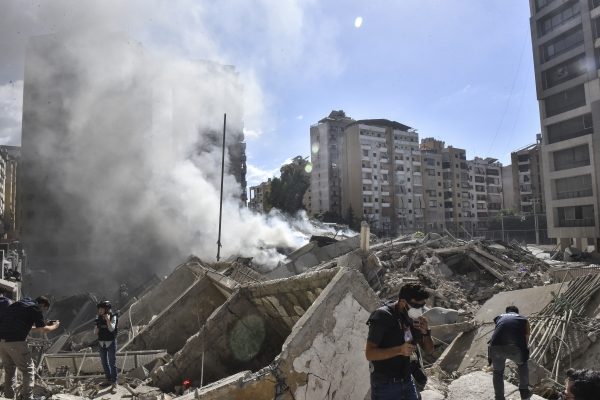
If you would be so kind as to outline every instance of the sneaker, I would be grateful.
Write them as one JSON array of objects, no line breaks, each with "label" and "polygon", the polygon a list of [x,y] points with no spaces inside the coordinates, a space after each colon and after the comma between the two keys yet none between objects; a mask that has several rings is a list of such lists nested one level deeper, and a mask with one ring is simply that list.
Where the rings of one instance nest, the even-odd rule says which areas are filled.
[{"label": "sneaker", "polygon": [[108,381],[110,380],[106,380],[99,383],[100,388],[101,387],[106,387],[111,386],[112,382]]},{"label": "sneaker", "polygon": [[113,392],[113,394],[117,392],[117,383],[112,383],[111,385],[111,389],[110,390],[112,394]]}]

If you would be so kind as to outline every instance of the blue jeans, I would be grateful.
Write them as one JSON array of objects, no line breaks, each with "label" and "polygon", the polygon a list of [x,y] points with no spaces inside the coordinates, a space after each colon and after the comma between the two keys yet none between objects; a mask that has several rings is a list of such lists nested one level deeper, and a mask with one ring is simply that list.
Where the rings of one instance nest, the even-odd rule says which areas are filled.
[{"label": "blue jeans", "polygon": [[116,340],[113,340],[109,346],[105,348],[100,345],[99,352],[103,368],[105,373],[106,379],[112,383],[116,383],[117,381],[116,353]]},{"label": "blue jeans", "polygon": [[371,382],[371,400],[418,400],[418,394],[415,385],[411,377],[402,382],[385,383]]},{"label": "blue jeans", "polygon": [[504,400],[504,373],[506,360],[509,359],[513,361],[518,366],[519,382],[519,389],[522,399],[527,399],[532,395],[529,391],[529,374],[527,358],[517,346],[511,345],[500,345],[496,346],[490,346],[489,348],[493,369],[493,383],[495,394],[495,398],[498,400]]}]

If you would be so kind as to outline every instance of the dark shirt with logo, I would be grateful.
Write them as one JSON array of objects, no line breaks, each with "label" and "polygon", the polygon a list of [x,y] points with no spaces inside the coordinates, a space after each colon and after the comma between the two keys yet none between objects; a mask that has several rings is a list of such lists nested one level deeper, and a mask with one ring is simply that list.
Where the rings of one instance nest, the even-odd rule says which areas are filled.
[{"label": "dark shirt with logo", "polygon": [[44,327],[45,323],[41,309],[36,302],[28,298],[24,298],[13,303],[6,308],[0,321],[0,339],[10,342],[25,341],[32,327]]},{"label": "dark shirt with logo", "polygon": [[109,314],[111,320],[115,317],[115,329],[112,331],[109,330],[107,321],[101,316],[98,315],[95,320],[96,327],[98,328],[98,340],[101,341],[106,341],[106,342],[115,340],[117,336],[118,315]]},{"label": "dark shirt with logo", "polygon": [[528,358],[529,354],[526,337],[527,333],[527,327],[528,323],[526,318],[516,313],[506,313],[498,316],[494,319],[496,326],[489,344],[493,346],[513,345],[518,347],[526,357],[524,358]]},{"label": "dark shirt with logo", "polygon": [[[369,326],[369,331],[367,340],[373,343],[380,348],[388,348],[401,345],[405,343],[405,334],[409,331],[414,343],[419,343],[422,338],[422,334],[415,329],[410,318],[401,313],[398,313],[395,308],[397,301],[390,301],[372,313],[367,323]],[[397,356],[389,359],[377,361],[372,361],[371,376],[371,380],[383,380],[393,378],[397,378],[404,379],[410,376],[411,372],[410,367],[410,357],[404,356]]]}]

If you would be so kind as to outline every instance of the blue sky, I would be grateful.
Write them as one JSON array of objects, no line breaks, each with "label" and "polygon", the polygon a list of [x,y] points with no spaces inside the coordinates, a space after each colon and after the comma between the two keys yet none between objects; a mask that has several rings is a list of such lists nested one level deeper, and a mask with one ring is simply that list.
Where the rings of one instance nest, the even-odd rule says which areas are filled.
[{"label": "blue sky", "polygon": [[[107,0],[100,2],[61,0],[40,3],[32,0],[5,0],[0,9],[0,134],[1,143],[19,143],[23,48],[28,35],[51,32],[70,24],[104,20],[136,37],[147,47],[162,47],[179,57],[194,59],[211,59],[236,66],[246,89],[246,118],[249,183],[254,184],[277,172],[282,163],[297,155],[309,156],[309,127],[334,109],[342,109],[353,118],[385,118],[401,122],[417,129],[421,138],[432,136],[467,150],[467,156],[495,157],[507,164],[511,151],[534,142],[540,129],[532,60],[528,1],[518,0],[225,0],[217,1],[181,0],[170,2],[162,0]],[[363,17],[362,27],[355,28],[355,18]]]},{"label": "blue sky", "polygon": [[[534,142],[540,129],[532,60],[528,2],[517,0],[373,1],[367,2],[320,2],[318,13],[332,17],[336,32],[334,43],[333,68],[309,76],[275,73],[275,79],[264,79],[264,88],[275,100],[268,110],[275,118],[274,126],[267,128],[259,140],[248,139],[249,163],[267,172],[294,154],[309,155],[309,127],[333,109],[342,109],[353,118],[386,118],[396,120],[418,129],[421,137],[433,136],[457,147],[466,148],[468,156],[493,156],[508,164],[511,151]],[[363,16],[363,24],[358,30],[353,22],[357,16]]]}]

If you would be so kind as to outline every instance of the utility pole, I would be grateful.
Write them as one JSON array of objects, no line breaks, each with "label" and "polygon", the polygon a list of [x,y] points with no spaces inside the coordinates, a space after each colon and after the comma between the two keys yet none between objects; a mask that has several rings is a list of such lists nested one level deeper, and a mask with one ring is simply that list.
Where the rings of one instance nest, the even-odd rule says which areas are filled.
[{"label": "utility pole", "polygon": [[224,114],[223,133],[223,137],[222,160],[221,171],[220,194],[220,200],[219,219],[218,238],[217,244],[218,246],[216,259],[218,263],[220,259],[220,250],[222,246],[221,243],[221,237],[222,217],[223,195],[224,173],[225,149],[226,122],[226,113]]}]

